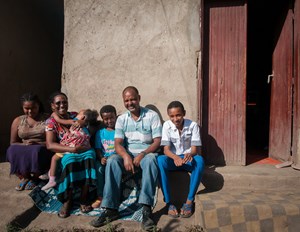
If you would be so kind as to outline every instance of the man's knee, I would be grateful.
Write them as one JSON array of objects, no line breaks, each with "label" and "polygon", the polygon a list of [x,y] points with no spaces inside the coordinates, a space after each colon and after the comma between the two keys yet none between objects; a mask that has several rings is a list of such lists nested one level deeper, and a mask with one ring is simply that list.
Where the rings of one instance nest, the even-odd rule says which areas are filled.
[{"label": "man's knee", "polygon": [[121,165],[123,161],[122,162],[122,157],[116,154],[114,154],[110,156],[107,160],[107,167],[109,166],[113,166],[117,165],[117,166]]},{"label": "man's knee", "polygon": [[143,158],[141,162],[141,166],[145,166],[148,165],[146,166],[151,165],[149,166],[153,165],[157,165],[157,153],[150,153],[148,154]]}]

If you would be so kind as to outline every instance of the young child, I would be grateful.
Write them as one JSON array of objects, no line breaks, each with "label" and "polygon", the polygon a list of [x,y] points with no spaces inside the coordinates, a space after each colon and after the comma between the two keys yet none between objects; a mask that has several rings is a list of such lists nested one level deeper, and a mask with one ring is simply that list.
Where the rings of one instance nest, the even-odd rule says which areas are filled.
[{"label": "young child", "polygon": [[[83,146],[89,148],[90,148],[90,133],[88,129],[89,124],[97,120],[98,116],[97,111],[88,109],[86,110],[81,110],[76,116],[75,120],[71,119],[64,119],[60,118],[57,114],[53,113],[51,114],[57,122],[66,126],[71,125],[69,132],[64,135],[60,142],[60,144],[71,147],[79,146]],[[46,190],[52,187],[56,187],[55,175],[57,163],[66,153],[56,153],[52,158],[49,173],[49,180],[46,185],[42,187],[42,190]],[[75,123],[78,120],[83,120],[85,124],[81,127]]]},{"label": "young child", "polygon": [[115,107],[111,105],[104,105],[100,110],[100,115],[103,121],[104,127],[96,132],[95,141],[95,147],[98,160],[99,158],[100,164],[99,168],[98,179],[97,190],[98,198],[92,205],[93,208],[97,208],[100,207],[103,195],[103,191],[105,179],[105,167],[107,160],[107,158],[113,154],[116,154],[114,144],[115,126],[117,115]]},{"label": "young child", "polygon": [[[200,138],[199,127],[196,122],[184,118],[186,113],[183,104],[178,101],[172,101],[167,108],[167,112],[170,119],[163,124],[161,145],[164,146],[164,155],[160,155],[157,159],[160,172],[160,178],[161,188],[164,196],[164,200],[168,208],[168,215],[172,217],[178,217],[180,216],[184,218],[190,217],[193,213],[194,209],[193,201],[201,179],[204,168],[204,162],[203,158],[200,154],[201,140]],[[191,172],[189,190],[188,196],[186,201],[183,205],[179,214],[175,206],[172,204],[168,179],[168,170],[184,170]]]}]

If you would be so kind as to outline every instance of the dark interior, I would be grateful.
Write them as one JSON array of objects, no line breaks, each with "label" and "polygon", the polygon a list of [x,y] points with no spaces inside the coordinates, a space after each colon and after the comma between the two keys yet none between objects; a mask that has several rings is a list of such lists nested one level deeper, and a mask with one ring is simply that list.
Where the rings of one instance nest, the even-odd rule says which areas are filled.
[{"label": "dark interior", "polygon": [[268,83],[268,75],[272,74],[272,53],[278,37],[282,23],[289,5],[289,1],[283,0],[268,1],[264,0],[250,0],[248,3],[248,21],[247,74],[247,93],[246,126],[246,135],[247,165],[264,158],[268,156],[269,134],[270,104],[271,83]]}]

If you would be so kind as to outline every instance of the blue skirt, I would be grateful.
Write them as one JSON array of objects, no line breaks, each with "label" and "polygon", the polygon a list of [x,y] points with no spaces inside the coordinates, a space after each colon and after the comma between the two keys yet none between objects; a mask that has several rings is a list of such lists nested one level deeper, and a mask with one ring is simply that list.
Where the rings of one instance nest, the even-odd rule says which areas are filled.
[{"label": "blue skirt", "polygon": [[97,180],[96,165],[96,155],[94,149],[91,149],[81,154],[73,153],[69,153],[65,154],[61,160],[60,164],[57,171],[57,176],[56,180],[58,184],[57,187],[57,199],[63,203],[67,201],[69,196],[67,191],[72,190],[74,194],[78,189],[85,185],[90,187],[94,187],[94,193],[89,194],[92,199],[96,196],[96,188],[95,188]]}]

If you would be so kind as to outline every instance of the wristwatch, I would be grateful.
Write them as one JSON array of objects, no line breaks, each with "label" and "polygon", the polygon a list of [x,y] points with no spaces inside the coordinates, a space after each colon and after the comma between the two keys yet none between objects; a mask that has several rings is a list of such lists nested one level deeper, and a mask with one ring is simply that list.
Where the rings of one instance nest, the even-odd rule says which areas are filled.
[{"label": "wristwatch", "polygon": [[148,154],[144,151],[139,152],[144,155],[144,156]]}]

